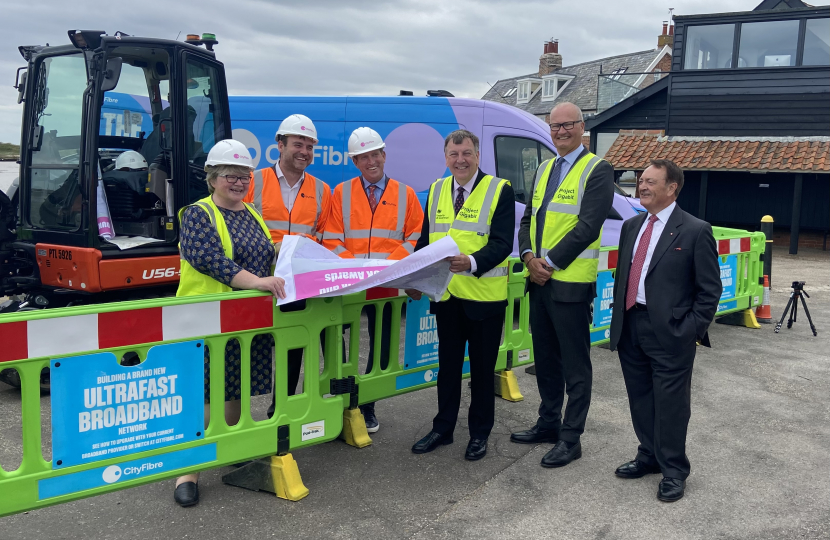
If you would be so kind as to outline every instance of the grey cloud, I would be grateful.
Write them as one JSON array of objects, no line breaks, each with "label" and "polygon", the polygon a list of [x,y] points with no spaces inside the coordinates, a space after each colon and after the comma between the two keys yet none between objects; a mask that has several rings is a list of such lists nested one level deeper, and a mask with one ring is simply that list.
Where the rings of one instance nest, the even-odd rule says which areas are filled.
[{"label": "grey cloud", "polygon": [[[396,95],[401,88],[422,94],[428,89],[446,89],[458,96],[478,98],[488,90],[487,82],[536,71],[544,40],[558,38],[565,65],[655,47],[662,21],[668,18],[666,3],[656,0],[619,2],[592,0],[568,3],[564,0],[516,2],[491,0],[403,0],[347,2],[340,0],[317,0],[313,2],[258,1],[254,0],[178,2],[156,0],[95,2],[89,1],[40,0],[36,3],[10,3],[4,6],[4,31],[0,36],[0,141],[18,141],[21,109],[16,104],[16,93],[10,86],[16,68],[23,64],[16,47],[21,44],[68,43],[66,32],[69,28],[99,28],[111,33],[120,30],[130,34],[172,39],[190,32],[214,32],[218,37],[217,57],[225,64],[231,94],[367,94]],[[750,10],[761,0],[687,0],[674,4],[677,14]]]}]

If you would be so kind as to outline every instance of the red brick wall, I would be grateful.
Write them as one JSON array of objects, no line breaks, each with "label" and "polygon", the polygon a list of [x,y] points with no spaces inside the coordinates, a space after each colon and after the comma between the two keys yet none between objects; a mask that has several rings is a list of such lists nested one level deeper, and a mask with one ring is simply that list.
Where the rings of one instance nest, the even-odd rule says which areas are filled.
[{"label": "red brick wall", "polygon": [[[807,248],[822,249],[824,241],[824,233],[815,231],[805,231],[801,230],[799,234],[799,240],[798,244],[800,248]],[[773,245],[788,247],[790,244],[790,230],[774,228],[773,233]],[[828,244],[827,248],[830,249],[830,237],[828,237]]]}]

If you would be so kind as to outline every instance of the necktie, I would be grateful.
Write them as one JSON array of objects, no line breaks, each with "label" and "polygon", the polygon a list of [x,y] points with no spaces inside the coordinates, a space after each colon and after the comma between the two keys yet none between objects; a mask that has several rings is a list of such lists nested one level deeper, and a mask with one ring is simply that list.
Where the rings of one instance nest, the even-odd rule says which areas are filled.
[{"label": "necktie", "polygon": [[378,203],[376,197],[375,192],[377,188],[375,185],[370,185],[369,188],[370,192],[369,193],[369,204],[372,211],[374,213]]},{"label": "necktie", "polygon": [[653,225],[657,219],[657,215],[651,215],[645,230],[640,239],[630,270],[626,295],[626,310],[630,309],[635,305],[639,283],[653,230]]},{"label": "necktie", "polygon": [[459,187],[457,191],[457,196],[455,200],[454,209],[456,216],[464,204],[464,191],[463,187]]},{"label": "necktie", "polygon": [[557,158],[548,180],[542,204],[537,213],[536,243],[537,249],[536,256],[541,258],[542,240],[545,223],[547,208],[561,182],[560,178],[563,160],[562,158]]}]

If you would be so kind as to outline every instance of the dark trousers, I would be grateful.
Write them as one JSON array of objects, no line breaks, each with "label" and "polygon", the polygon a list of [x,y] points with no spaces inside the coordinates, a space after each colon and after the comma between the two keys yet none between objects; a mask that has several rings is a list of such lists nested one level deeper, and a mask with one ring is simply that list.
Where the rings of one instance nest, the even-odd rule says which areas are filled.
[{"label": "dark trousers", "polygon": [[471,401],[468,416],[470,438],[488,439],[494,423],[495,394],[494,389],[494,370],[498,355],[505,315],[502,309],[499,314],[480,320],[473,320],[466,314],[461,300],[451,297],[448,301],[442,302],[441,309],[435,313],[439,343],[439,371],[437,384],[438,400],[438,412],[433,421],[433,432],[451,435],[455,429],[461,400],[461,380],[466,347],[469,343],[471,382]]},{"label": "dark trousers", "polygon": [[[537,423],[539,428],[559,431],[561,440],[575,444],[583,433],[590,404],[592,385],[592,367],[590,357],[590,302],[558,302],[553,300],[549,282],[543,287],[530,283],[530,318],[537,383],[541,398]],[[568,396],[568,402],[563,420],[562,409],[566,391]]]},{"label": "dark trousers", "polygon": [[[390,361],[390,351],[392,307],[392,303],[387,303],[383,309],[381,319],[381,334],[380,369],[387,369]],[[365,310],[368,321],[369,348],[368,359],[365,374],[370,373],[373,368],[374,359],[375,345],[377,310],[375,305],[366,305]],[[374,402],[361,405],[361,409],[369,408],[374,411]]]},{"label": "dark trousers", "polygon": [[689,475],[690,465],[685,452],[685,444],[690,413],[691,378],[695,352],[695,343],[691,343],[689,350],[678,356],[669,354],[660,346],[652,327],[648,312],[631,309],[625,315],[622,333],[618,346],[620,361],[628,395],[633,427],[640,443],[636,459],[650,465],[658,464],[666,477],[684,479]]}]

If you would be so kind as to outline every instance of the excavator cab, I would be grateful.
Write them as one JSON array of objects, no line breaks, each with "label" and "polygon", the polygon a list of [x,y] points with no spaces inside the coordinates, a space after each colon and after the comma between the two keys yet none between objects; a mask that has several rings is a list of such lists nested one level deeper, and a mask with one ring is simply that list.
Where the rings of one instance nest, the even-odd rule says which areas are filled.
[{"label": "excavator cab", "polygon": [[[24,107],[21,143],[19,189],[0,209],[0,226],[9,230],[0,235],[0,297],[16,295],[23,307],[45,307],[146,297],[175,291],[179,268],[177,211],[207,194],[204,167],[207,154],[216,141],[232,137],[224,69],[213,53],[214,35],[189,35],[186,42],[129,36],[119,32],[111,37],[100,31],[77,30],[68,32],[70,44],[61,46],[26,46],[18,48],[28,64],[17,86]],[[132,151],[144,158],[119,167],[119,155]],[[107,226],[112,230],[108,240],[100,235]]]}]

